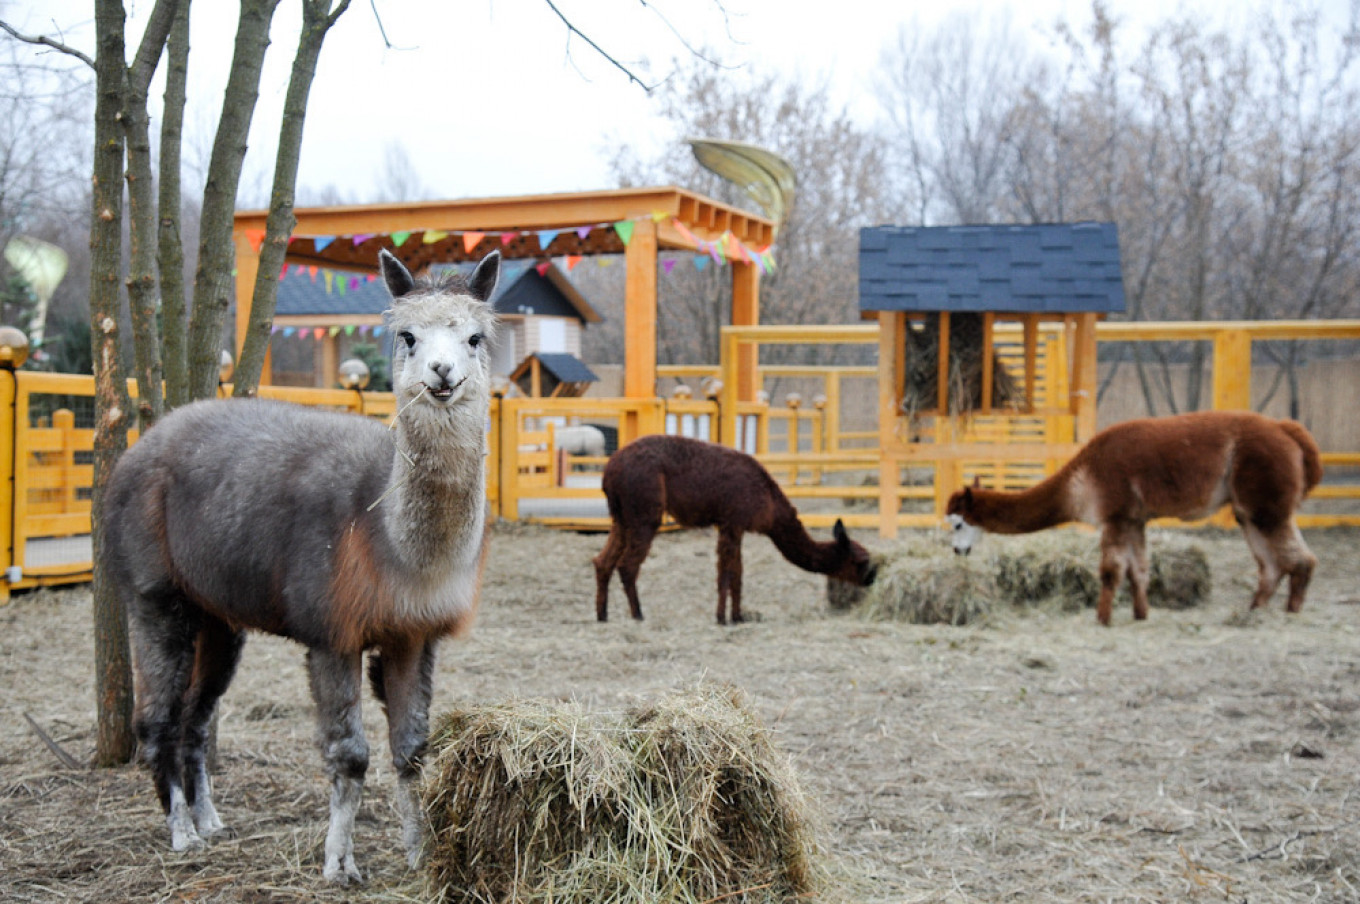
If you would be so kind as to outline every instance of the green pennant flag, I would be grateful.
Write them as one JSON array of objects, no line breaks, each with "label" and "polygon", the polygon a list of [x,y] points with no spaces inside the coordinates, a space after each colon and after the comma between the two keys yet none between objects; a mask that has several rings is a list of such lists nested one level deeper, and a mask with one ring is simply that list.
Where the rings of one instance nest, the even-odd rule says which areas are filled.
[{"label": "green pennant flag", "polygon": [[395,247],[399,247],[405,243],[410,236],[410,231],[398,231],[392,233],[391,236]]},{"label": "green pennant flag", "polygon": [[627,220],[624,220],[613,223],[614,229],[621,239],[625,246],[628,244],[634,231],[634,222]]}]

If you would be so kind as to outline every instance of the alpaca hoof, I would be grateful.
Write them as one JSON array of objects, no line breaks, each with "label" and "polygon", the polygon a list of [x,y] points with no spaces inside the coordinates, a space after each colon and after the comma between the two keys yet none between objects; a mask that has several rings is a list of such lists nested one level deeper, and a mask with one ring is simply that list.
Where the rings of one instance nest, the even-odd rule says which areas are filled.
[{"label": "alpaca hoof", "polygon": [[191,853],[204,850],[208,846],[206,840],[191,827],[183,829],[172,829],[171,847],[173,851],[179,853]]},{"label": "alpaca hoof", "polygon": [[338,858],[329,858],[323,870],[323,876],[326,881],[342,886],[347,886],[351,884],[359,884],[363,882],[363,877],[352,856],[346,856],[342,861]]}]

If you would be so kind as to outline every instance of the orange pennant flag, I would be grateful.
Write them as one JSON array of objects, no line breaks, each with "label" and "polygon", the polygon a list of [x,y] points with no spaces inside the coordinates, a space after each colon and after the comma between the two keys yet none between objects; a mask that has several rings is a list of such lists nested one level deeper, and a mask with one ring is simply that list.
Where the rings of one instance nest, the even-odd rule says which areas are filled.
[{"label": "orange pennant flag", "polygon": [[485,232],[463,232],[463,240],[466,253],[471,253],[474,248],[480,243],[485,236]]},{"label": "orange pennant flag", "polygon": [[254,250],[258,253],[262,246],[266,234],[264,230],[244,230],[244,235]]},{"label": "orange pennant flag", "polygon": [[580,263],[583,258],[583,255],[566,255],[566,265],[569,272],[575,268]]}]

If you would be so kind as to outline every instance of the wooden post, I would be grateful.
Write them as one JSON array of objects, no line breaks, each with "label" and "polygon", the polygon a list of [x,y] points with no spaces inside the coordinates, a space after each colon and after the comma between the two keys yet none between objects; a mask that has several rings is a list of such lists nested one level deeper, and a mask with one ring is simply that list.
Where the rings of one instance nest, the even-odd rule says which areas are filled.
[{"label": "wooden post", "polygon": [[1075,330],[1070,390],[1071,410],[1075,416],[1076,432],[1075,440],[1079,443],[1087,443],[1096,432],[1097,422],[1096,401],[1097,383],[1096,328],[1097,316],[1093,311],[1075,314]]},{"label": "wooden post", "polygon": [[895,451],[900,442],[897,433],[899,398],[904,378],[904,347],[906,323],[904,312],[879,311],[878,364],[879,482],[879,536],[887,539],[896,538],[899,503],[899,469]]},{"label": "wooden post", "polygon": [[[236,313],[234,352],[235,361],[239,362],[248,329],[253,302],[253,294],[259,266],[259,252],[240,230],[234,235],[235,243],[236,273],[235,281]],[[272,385],[270,357],[267,353],[258,385]]]},{"label": "wooden post", "polygon": [[988,311],[983,313],[981,361],[982,370],[981,379],[981,413],[990,415],[993,405],[994,360],[993,353],[993,343],[995,319],[995,312]]},{"label": "wooden post", "polygon": [[1037,384],[1037,365],[1038,343],[1039,313],[1026,313],[1023,319],[1023,335],[1025,378],[1025,411],[1030,413],[1034,412]]},{"label": "wooden post", "polygon": [[727,330],[721,333],[721,388],[719,394],[720,415],[719,420],[719,435],[715,440],[733,448],[741,448],[740,423],[737,413],[738,395],[737,374],[740,346],[736,336]]},{"label": "wooden post", "polygon": [[1215,410],[1249,410],[1251,406],[1250,391],[1252,348],[1250,334],[1242,330],[1226,330],[1215,334],[1212,378],[1213,406]]},{"label": "wooden post", "polygon": [[322,378],[321,387],[326,388],[332,388],[338,384],[338,345],[337,336],[332,334],[328,327],[322,339]]},{"label": "wooden post", "polygon": [[949,370],[950,318],[949,312],[943,311],[938,314],[937,393],[937,409],[941,417],[946,416],[948,412],[949,386]]},{"label": "wooden post", "polygon": [[[732,325],[737,326],[755,326],[759,324],[759,269],[753,264],[733,260],[731,264],[732,274]],[[758,347],[753,344],[745,344],[738,349],[737,374],[737,395],[741,401],[753,401],[759,386],[757,371],[758,361]]]},{"label": "wooden post", "polygon": [[626,249],[625,314],[625,362],[624,397],[631,399],[654,399],[656,392],[657,303],[657,225],[650,217],[635,222],[634,230]]},{"label": "wooden post", "polygon": [[16,376],[14,371],[8,367],[0,368],[0,605],[8,604],[10,597],[10,583],[5,577],[5,573],[14,563],[14,510],[16,503],[16,495],[20,490],[14,479],[15,444],[18,418],[28,416],[26,411],[20,412],[16,406]]}]

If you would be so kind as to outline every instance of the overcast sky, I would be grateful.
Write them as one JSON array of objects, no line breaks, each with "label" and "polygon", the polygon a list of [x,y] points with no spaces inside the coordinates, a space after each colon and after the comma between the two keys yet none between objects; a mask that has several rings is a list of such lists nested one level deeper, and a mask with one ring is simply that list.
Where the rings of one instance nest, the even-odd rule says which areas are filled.
[{"label": "overcast sky", "polygon": [[[647,147],[658,140],[646,93],[577,37],[572,37],[546,0],[355,0],[327,39],[312,92],[299,183],[314,190],[330,184],[348,198],[369,198],[389,144],[400,142],[432,197],[453,198],[609,188],[608,160],[619,143]],[[872,74],[884,43],[902,27],[930,25],[948,8],[969,9],[981,19],[1010,14],[1013,30],[1039,34],[1061,15],[1078,25],[1089,20],[1089,0],[840,0],[647,0],[555,0],[555,6],[592,40],[653,82],[666,76],[674,57],[689,55],[684,43],[711,48],[729,65],[751,65],[829,80],[836,97],[862,117],[873,116]],[[230,57],[237,4],[226,0],[195,0],[191,45],[190,104],[186,158],[206,157]],[[247,167],[247,193],[262,199],[268,184],[275,138],[300,18],[297,0],[283,0],[276,15]],[[0,13],[26,32],[52,34],[58,27],[67,42],[93,54],[92,0],[0,0]],[[1248,4],[1208,0],[1108,0],[1108,6],[1134,30],[1181,8],[1213,16],[1242,15]],[[153,0],[127,0],[130,44],[134,43]],[[1350,0],[1327,0],[1322,4],[1340,24]]]}]

